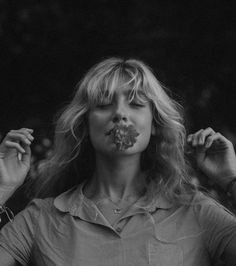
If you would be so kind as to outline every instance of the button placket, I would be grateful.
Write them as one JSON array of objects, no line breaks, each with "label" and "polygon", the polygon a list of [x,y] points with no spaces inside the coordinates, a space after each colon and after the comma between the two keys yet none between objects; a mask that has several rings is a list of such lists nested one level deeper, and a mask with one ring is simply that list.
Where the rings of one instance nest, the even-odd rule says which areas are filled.
[{"label": "button placket", "polygon": [[126,219],[122,219],[113,224],[113,228],[114,228],[116,232],[120,234],[122,232],[126,222]]}]

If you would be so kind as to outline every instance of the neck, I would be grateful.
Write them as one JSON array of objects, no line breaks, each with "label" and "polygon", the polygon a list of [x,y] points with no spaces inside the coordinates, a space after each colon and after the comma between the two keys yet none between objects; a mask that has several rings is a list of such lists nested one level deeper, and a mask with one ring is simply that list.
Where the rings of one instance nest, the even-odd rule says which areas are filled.
[{"label": "neck", "polygon": [[91,199],[97,199],[102,196],[106,196],[116,201],[140,197],[143,193],[144,187],[144,173],[141,172],[140,165],[140,157],[136,156],[130,156],[120,158],[115,160],[111,159],[103,160],[105,159],[97,155],[96,160],[96,166],[95,171],[93,176],[85,188],[84,192],[87,197]]}]

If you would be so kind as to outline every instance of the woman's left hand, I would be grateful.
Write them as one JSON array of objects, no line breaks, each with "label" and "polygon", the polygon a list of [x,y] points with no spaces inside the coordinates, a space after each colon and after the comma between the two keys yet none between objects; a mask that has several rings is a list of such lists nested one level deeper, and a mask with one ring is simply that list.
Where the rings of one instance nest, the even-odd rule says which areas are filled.
[{"label": "woman's left hand", "polygon": [[215,182],[219,184],[224,190],[233,177],[236,177],[236,157],[233,145],[229,140],[219,133],[210,128],[206,129],[202,129],[193,134],[190,134],[187,139],[187,143],[194,149],[196,161],[199,168],[206,175]]}]

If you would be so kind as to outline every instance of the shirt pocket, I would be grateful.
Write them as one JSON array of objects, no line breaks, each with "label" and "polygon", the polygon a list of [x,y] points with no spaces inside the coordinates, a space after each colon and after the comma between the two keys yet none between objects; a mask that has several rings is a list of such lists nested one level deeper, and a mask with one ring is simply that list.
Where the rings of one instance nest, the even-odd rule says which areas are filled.
[{"label": "shirt pocket", "polygon": [[181,248],[175,243],[154,239],[156,240],[150,240],[148,244],[148,248],[149,266],[183,266],[183,252]]}]

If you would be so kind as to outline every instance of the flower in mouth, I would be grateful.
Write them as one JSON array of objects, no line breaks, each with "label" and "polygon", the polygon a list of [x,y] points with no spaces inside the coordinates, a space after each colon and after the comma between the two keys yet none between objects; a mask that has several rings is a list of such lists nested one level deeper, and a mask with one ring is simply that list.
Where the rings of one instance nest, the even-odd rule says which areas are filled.
[{"label": "flower in mouth", "polygon": [[137,137],[139,134],[132,125],[126,126],[128,125],[121,125],[117,124],[110,130],[106,133],[106,135],[110,135],[114,144],[115,144],[117,149],[119,150],[123,150],[127,149],[131,147],[136,143],[137,139]]}]

